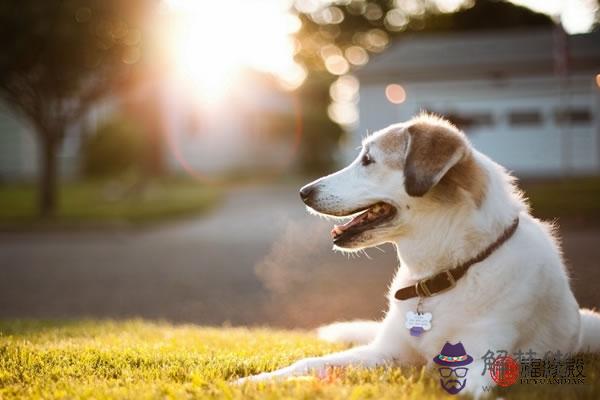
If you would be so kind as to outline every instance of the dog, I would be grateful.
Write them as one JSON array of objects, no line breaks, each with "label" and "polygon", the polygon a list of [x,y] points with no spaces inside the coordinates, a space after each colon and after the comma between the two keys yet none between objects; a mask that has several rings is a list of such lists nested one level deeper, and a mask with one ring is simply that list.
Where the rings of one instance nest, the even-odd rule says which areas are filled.
[{"label": "dog", "polygon": [[467,377],[465,391],[478,397],[495,384],[490,373],[484,373],[487,352],[533,351],[540,358],[549,351],[565,354],[581,351],[600,351],[600,316],[593,311],[580,309],[570,287],[567,273],[553,226],[542,222],[531,216],[524,196],[516,187],[514,178],[502,167],[472,147],[464,133],[445,119],[429,114],[421,114],[406,122],[394,124],[367,137],[357,158],[344,169],[310,183],[300,190],[300,195],[310,212],[335,219],[352,219],[332,229],[334,247],[346,251],[354,251],[386,243],[395,244],[400,264],[389,290],[389,308],[383,321],[361,321],[336,323],[319,329],[320,338],[334,342],[351,342],[359,346],[333,354],[299,360],[289,367],[244,378],[238,382],[259,381],[308,374],[324,375],[329,367],[357,366],[367,368],[389,365],[435,366],[448,360],[439,352],[443,347],[449,349],[457,343],[469,353],[470,371]]}]

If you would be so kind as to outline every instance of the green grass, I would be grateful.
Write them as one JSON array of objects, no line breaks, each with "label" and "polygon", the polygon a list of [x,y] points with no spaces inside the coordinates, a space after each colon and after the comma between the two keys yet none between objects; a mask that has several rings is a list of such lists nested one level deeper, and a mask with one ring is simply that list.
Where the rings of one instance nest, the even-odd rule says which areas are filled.
[{"label": "green grass", "polygon": [[525,182],[520,185],[525,191],[530,200],[533,213],[537,216],[545,219],[554,218],[581,219],[594,220],[600,223],[600,177],[586,177],[584,178],[566,178],[563,180],[558,180],[534,182]]},{"label": "green grass", "polygon": [[[354,369],[342,371],[324,380],[306,377],[277,383],[252,383],[238,387],[229,383],[233,378],[285,366],[302,357],[320,355],[343,348],[322,342],[307,332],[233,328],[205,328],[188,325],[173,326],[166,323],[97,321],[62,322],[0,321],[0,399],[35,398],[142,398],[245,398],[268,399],[294,398],[357,399],[361,398],[384,399],[425,399],[456,398],[443,393],[436,379],[420,368],[392,368],[370,371]],[[600,359],[591,356],[586,361],[587,385],[556,385],[512,387],[496,394],[511,398],[600,398]]]},{"label": "green grass", "polygon": [[215,189],[191,180],[177,179],[163,179],[149,182],[143,185],[125,181],[100,181],[69,183],[61,185],[59,192],[59,202],[57,216],[49,221],[40,221],[37,217],[37,204],[35,186],[28,184],[0,186],[0,224],[20,226],[43,225],[62,225],[66,226],[130,224],[138,225],[202,212],[215,203],[218,197]]}]

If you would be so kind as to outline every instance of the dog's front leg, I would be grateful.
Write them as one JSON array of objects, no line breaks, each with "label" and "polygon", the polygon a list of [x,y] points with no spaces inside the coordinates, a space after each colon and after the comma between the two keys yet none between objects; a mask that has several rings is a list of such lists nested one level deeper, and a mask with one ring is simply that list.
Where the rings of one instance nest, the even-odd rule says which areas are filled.
[{"label": "dog's front leg", "polygon": [[243,383],[251,381],[260,381],[287,378],[285,377],[313,374],[320,376],[324,376],[328,367],[357,366],[370,368],[384,364],[392,360],[392,357],[387,357],[381,352],[376,350],[373,345],[367,345],[353,348],[348,350],[319,357],[313,357],[300,360],[287,367],[277,370],[271,372],[267,372],[239,379],[235,383]]},{"label": "dog's front leg", "polygon": [[489,369],[490,365],[486,365],[486,358],[488,351],[496,355],[498,351],[505,351],[510,355],[514,350],[514,345],[518,335],[514,328],[505,326],[499,329],[495,323],[481,328],[478,330],[473,330],[456,336],[461,338],[467,352],[473,356],[474,362],[468,366],[468,370],[466,381],[465,392],[470,394],[476,399],[487,397],[496,384],[492,378]]}]

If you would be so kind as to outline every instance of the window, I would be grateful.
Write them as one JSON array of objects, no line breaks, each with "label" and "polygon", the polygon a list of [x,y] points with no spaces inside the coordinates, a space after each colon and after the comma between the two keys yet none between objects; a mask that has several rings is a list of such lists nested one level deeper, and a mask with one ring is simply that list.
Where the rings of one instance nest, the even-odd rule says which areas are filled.
[{"label": "window", "polygon": [[426,110],[435,114],[440,115],[447,119],[457,127],[463,130],[477,129],[478,128],[493,126],[495,122],[493,114],[488,112],[472,112],[452,111],[442,112],[433,110],[426,107],[422,107],[421,110]]},{"label": "window", "polygon": [[590,110],[585,108],[573,108],[571,109],[559,109],[555,110],[554,118],[557,125],[570,124],[588,124],[592,121],[592,116]]},{"label": "window", "polygon": [[510,125],[517,126],[525,126],[540,125],[542,122],[542,114],[538,111],[532,110],[530,111],[514,111],[509,113],[509,121]]},{"label": "window", "polygon": [[487,126],[492,126],[494,123],[493,115],[490,113],[454,113],[446,113],[445,116],[448,120],[461,129],[466,130],[479,128]]}]

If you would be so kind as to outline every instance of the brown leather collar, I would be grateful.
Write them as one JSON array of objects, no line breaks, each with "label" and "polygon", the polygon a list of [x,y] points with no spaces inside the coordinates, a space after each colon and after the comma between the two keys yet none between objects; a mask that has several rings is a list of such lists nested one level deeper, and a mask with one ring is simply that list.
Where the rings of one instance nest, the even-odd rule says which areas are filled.
[{"label": "brown leather collar", "polygon": [[446,291],[454,287],[457,281],[464,276],[467,271],[471,266],[484,260],[488,257],[512,236],[515,232],[519,223],[518,216],[511,225],[502,234],[497,240],[475,257],[460,265],[454,268],[445,270],[431,277],[417,281],[415,285],[408,286],[397,290],[394,297],[398,300],[405,300],[416,297],[429,297]]}]

